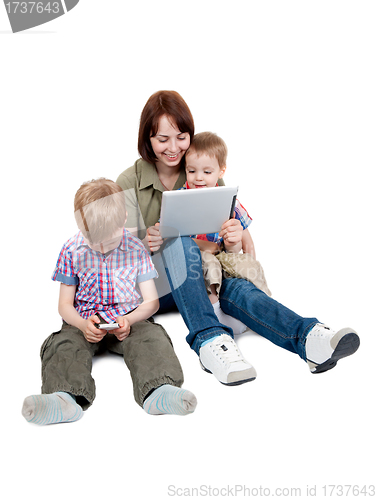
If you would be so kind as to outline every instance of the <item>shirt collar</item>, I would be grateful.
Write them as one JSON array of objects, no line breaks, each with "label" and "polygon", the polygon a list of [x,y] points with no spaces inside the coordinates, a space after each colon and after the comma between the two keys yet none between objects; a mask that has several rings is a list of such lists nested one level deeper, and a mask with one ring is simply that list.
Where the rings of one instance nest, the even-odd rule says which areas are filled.
[{"label": "shirt collar", "polygon": [[158,177],[157,170],[155,166],[149,163],[144,160],[141,160],[141,173],[139,189],[144,189],[152,185],[153,185],[154,189],[161,191],[165,190],[161,182]]},{"label": "shirt collar", "polygon": [[76,248],[78,249],[81,247],[88,247],[88,246],[85,242],[84,238],[80,230],[76,235],[75,238]]},{"label": "shirt collar", "polygon": [[[166,189],[161,182],[158,176],[157,170],[155,166],[149,163],[144,160],[140,160],[141,170],[141,174],[139,188],[141,190],[153,185],[153,188],[157,190],[162,192],[166,191]],[[182,168],[176,183],[173,189],[177,189],[181,187],[184,183],[186,178],[185,170]]]},{"label": "shirt collar", "polygon": [[[124,227],[123,231],[123,235],[119,245],[115,250],[118,248],[119,249],[125,252],[128,250],[128,236],[129,232]],[[89,248],[87,249],[92,250],[88,244],[86,242],[80,230],[75,237],[76,241],[76,248],[78,249],[82,247]]]},{"label": "shirt collar", "polygon": [[117,247],[121,250],[126,252],[128,249],[128,234],[131,234],[124,228],[123,232],[123,236],[119,246]]}]

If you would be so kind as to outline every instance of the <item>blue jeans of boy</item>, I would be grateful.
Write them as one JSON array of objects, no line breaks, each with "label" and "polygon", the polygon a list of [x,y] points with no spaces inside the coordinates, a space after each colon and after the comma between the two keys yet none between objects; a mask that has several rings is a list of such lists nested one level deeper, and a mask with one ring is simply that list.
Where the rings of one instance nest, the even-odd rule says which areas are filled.
[{"label": "blue jeans of boy", "polygon": [[[203,278],[200,250],[196,243],[189,236],[168,241],[161,252],[170,286],[171,292],[160,298],[160,313],[177,308],[181,314],[189,331],[186,340],[194,351],[198,354],[202,343],[212,337],[226,333],[233,337],[232,330],[219,322],[208,297]],[[297,354],[305,361],[305,343],[307,334],[318,321],[316,318],[303,318],[270,297],[260,290],[247,280],[235,278],[228,278],[223,280],[220,292],[220,302],[221,308],[225,313],[238,319],[252,330],[266,338],[275,344]]]}]

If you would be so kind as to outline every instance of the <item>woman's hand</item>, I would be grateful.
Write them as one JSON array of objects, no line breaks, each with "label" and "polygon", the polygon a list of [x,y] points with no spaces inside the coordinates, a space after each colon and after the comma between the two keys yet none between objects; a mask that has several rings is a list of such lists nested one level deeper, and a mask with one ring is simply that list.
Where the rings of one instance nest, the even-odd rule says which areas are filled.
[{"label": "woman's hand", "polygon": [[157,252],[163,243],[163,239],[162,238],[159,231],[159,223],[156,223],[155,225],[148,228],[147,230],[147,234],[145,240],[150,251],[151,252]]},{"label": "woman's hand", "polygon": [[234,253],[238,253],[242,247],[242,241],[243,229],[241,224],[238,219],[232,218],[225,222],[222,226],[220,231],[219,236],[223,238],[226,250]]},{"label": "woman's hand", "polygon": [[128,320],[125,316],[118,316],[116,321],[118,324],[120,328],[115,330],[112,330],[112,333],[116,336],[119,341],[122,341],[129,335],[130,331],[130,324]]}]

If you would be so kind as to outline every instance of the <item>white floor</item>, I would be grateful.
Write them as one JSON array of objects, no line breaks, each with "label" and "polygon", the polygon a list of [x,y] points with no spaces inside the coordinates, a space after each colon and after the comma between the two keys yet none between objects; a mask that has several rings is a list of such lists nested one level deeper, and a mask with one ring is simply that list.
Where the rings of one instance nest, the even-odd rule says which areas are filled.
[{"label": "white floor", "polygon": [[[375,471],[373,452],[376,446],[375,420],[376,280],[375,196],[376,138],[375,6],[374,2],[251,2],[193,1],[188,4],[114,1],[82,0],[71,12],[44,27],[16,35],[11,34],[5,12],[0,9],[1,79],[0,139],[2,238],[1,252],[3,352],[0,368],[4,399],[1,416],[3,468],[1,485],[9,498],[25,498],[34,493],[39,499],[102,498],[163,499],[182,496],[252,497],[273,496],[305,497],[353,496],[366,485],[365,497],[372,496]],[[239,197],[253,218],[252,233],[273,297],[303,316],[315,316],[337,329],[349,325],[359,332],[362,344],[358,352],[324,375],[311,375],[304,361],[249,332],[237,340],[244,355],[257,367],[257,380],[239,387],[225,387],[200,368],[196,354],[185,344],[186,327],[177,313],[158,317],[171,336],[185,374],[185,386],[199,398],[195,414],[185,417],[147,415],[134,403],[130,378],[121,358],[108,355],[97,358],[92,369],[97,383],[97,400],[80,422],[42,428],[28,424],[20,415],[23,397],[40,391],[39,347],[46,336],[61,326],[57,310],[58,285],[49,280],[62,243],[76,231],[73,215],[73,195],[83,181],[101,176],[114,179],[137,159],[137,130],[141,110],[150,93],[163,88],[180,91],[193,112],[197,131],[212,130],[222,136],[230,147],[226,183],[240,185]]]}]

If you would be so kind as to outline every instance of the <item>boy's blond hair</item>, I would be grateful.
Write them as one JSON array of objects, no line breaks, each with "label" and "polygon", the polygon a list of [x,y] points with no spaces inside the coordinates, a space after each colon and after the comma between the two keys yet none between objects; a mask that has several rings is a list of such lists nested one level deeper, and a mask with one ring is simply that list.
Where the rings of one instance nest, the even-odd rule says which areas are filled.
[{"label": "boy's blond hair", "polygon": [[226,166],[227,154],[228,152],[227,147],[223,139],[222,139],[214,133],[210,132],[203,132],[194,135],[189,148],[186,153],[186,155],[196,152],[198,155],[203,154],[216,158],[220,167]]},{"label": "boy's blond hair", "polygon": [[83,183],[76,193],[74,201],[75,219],[80,230],[88,241],[92,244],[97,244],[111,238],[119,229],[123,227],[127,216],[124,192],[121,187],[111,180],[103,178],[94,180]]}]

